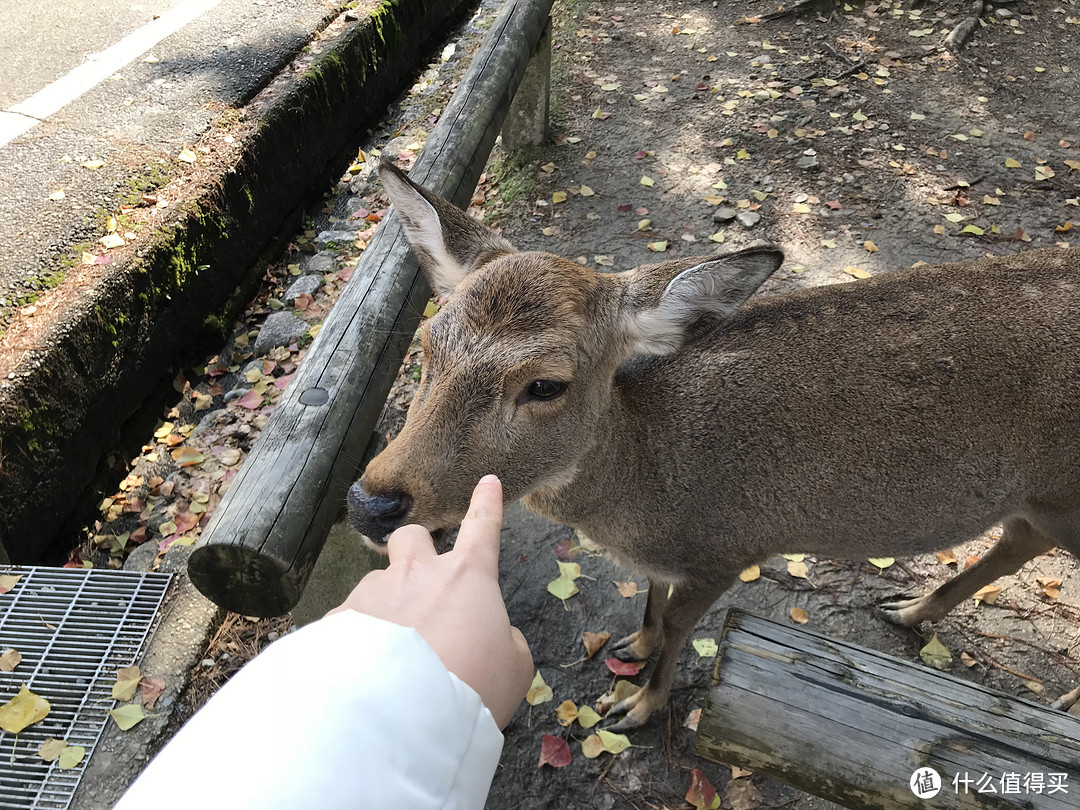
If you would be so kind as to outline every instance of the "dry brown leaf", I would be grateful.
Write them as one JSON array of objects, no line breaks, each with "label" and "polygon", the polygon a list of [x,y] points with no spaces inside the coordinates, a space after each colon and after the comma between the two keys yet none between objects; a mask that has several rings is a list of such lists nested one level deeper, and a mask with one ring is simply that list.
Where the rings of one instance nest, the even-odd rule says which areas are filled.
[{"label": "dry brown leaf", "polygon": [[21,654],[15,648],[9,648],[0,655],[0,672],[12,672],[22,660]]},{"label": "dry brown leaf", "polygon": [[795,607],[790,610],[789,614],[792,620],[800,624],[804,624],[808,622],[809,618],[807,611],[800,607]]},{"label": "dry brown leaf", "polygon": [[987,604],[994,604],[1003,589],[992,584],[984,587],[977,591],[973,596],[977,604],[981,601]]},{"label": "dry brown leaf", "polygon": [[621,595],[625,598],[630,598],[639,593],[637,583],[632,581],[626,582],[613,581],[613,583]]},{"label": "dry brown leaf", "polygon": [[755,564],[740,572],[739,579],[743,582],[749,582],[754,581],[760,578],[760,567]]},{"label": "dry brown leaf", "polygon": [[796,578],[807,578],[808,572],[808,567],[803,561],[788,561],[787,568],[789,575]]},{"label": "dry brown leaf", "polygon": [[[1062,583],[1060,579],[1045,577],[1037,577],[1036,580],[1042,593],[1050,599],[1055,599],[1059,596]],[[0,656],[1,661],[3,656]]]},{"label": "dry brown leaf", "polygon": [[940,563],[944,565],[957,564],[958,560],[954,550],[950,549],[942,551],[938,551],[936,555]]},{"label": "dry brown leaf", "polygon": [[595,633],[584,631],[582,633],[582,641],[585,647],[588,657],[591,658],[603,647],[610,638],[610,633],[605,632]]}]

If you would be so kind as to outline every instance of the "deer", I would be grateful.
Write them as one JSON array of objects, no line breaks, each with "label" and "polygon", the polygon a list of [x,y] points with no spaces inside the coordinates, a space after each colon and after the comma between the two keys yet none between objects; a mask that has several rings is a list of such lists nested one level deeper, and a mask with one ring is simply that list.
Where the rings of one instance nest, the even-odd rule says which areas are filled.
[{"label": "deer", "polygon": [[427,280],[446,303],[419,329],[424,358],[418,386],[401,432],[368,465],[346,495],[351,522],[375,549],[405,522],[433,530],[454,526],[464,517],[474,482],[492,471],[503,481],[504,498],[585,534],[615,559],[648,577],[649,589],[641,628],[613,644],[616,658],[639,661],[660,652],[646,686],[608,712],[615,732],[638,728],[667,703],[679,652],[695,624],[744,569],[775,554],[794,550],[832,558],[905,557],[947,549],[1002,524],[1002,536],[986,555],[929,594],[891,600],[877,607],[886,619],[903,627],[937,621],[976,591],[1056,546],[1080,555],[1080,250],[1052,249],[904,270],[781,294],[750,296],[782,266],[782,252],[761,244],[715,256],[676,259],[606,274],[550,253],[518,250],[503,237],[384,162],[379,174]]}]

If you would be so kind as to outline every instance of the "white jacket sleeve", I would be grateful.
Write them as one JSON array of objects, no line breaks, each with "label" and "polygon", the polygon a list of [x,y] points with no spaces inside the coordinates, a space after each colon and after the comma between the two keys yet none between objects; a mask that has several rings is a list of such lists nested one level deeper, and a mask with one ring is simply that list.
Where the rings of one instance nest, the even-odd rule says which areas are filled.
[{"label": "white jacket sleeve", "polygon": [[483,807],[504,741],[491,715],[474,690],[448,671],[418,631],[349,610],[313,623],[273,643],[232,678],[169,742],[122,798],[113,810],[182,810],[209,806],[239,810],[378,810],[382,808],[461,810]]}]

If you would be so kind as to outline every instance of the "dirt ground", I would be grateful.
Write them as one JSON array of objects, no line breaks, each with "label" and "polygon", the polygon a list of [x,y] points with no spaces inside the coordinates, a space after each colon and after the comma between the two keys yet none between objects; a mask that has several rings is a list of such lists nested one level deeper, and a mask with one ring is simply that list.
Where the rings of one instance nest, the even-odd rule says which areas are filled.
[{"label": "dirt ground", "polygon": [[[754,0],[725,3],[693,2],[598,4],[567,0],[555,10],[551,144],[513,154],[495,151],[471,209],[521,248],[555,251],[602,271],[619,271],[662,259],[715,253],[763,239],[781,245],[788,258],[762,295],[907,267],[1069,243],[1080,212],[1080,1],[1014,3],[991,7],[958,55],[944,46],[945,37],[969,12],[971,3],[958,0],[800,5],[780,19],[761,20],[776,4]],[[565,699],[592,704],[614,684],[602,658],[583,661],[582,630],[624,636],[639,623],[645,595],[623,597],[611,582],[636,579],[604,558],[580,551],[580,593],[563,604],[545,590],[571,545],[573,531],[514,510],[514,531],[505,535],[501,571],[511,619],[521,627],[555,699],[521,709],[511,726],[488,806],[540,808],[681,808],[695,767],[726,793],[725,807],[823,808],[829,805],[756,775],[732,779],[728,768],[695,757],[686,718],[703,703],[714,663],[688,646],[683,652],[669,709],[629,738],[635,746],[614,757],[583,758],[578,743],[588,732],[559,725],[554,710]],[[1047,700],[1073,687],[1080,675],[1080,604],[1077,560],[1062,552],[1041,556],[999,583],[995,603],[964,604],[937,626],[902,630],[879,619],[872,606],[897,593],[928,591],[991,546],[993,533],[954,550],[955,563],[930,555],[880,569],[868,562],[806,558],[808,577],[793,577],[781,557],[762,562],[760,578],[734,587],[696,628],[691,638],[713,638],[728,604],[786,622],[793,607],[806,610],[809,628],[914,661],[934,632],[953,655],[952,674],[1034,700]],[[140,538],[166,544],[164,533],[195,518],[194,537],[273,406],[275,385],[302,360],[304,341],[282,348],[254,368],[246,346],[326,229],[352,228],[358,241],[337,249],[321,290],[304,302],[299,314],[314,324],[325,314],[385,205],[367,162],[353,167],[279,263],[233,343],[207,363],[208,377],[180,381],[184,397],[163,436],[204,449],[209,462],[177,469],[155,441],[114,500],[96,530],[99,537],[143,530]],[[408,166],[482,36],[494,5],[485,5],[364,145]],[[379,428],[390,435],[400,426],[415,383],[418,352],[411,354]],[[561,769],[536,767],[543,734],[571,739],[572,763]],[[253,409],[238,402],[261,384],[264,400]],[[147,489],[156,474],[169,492]],[[93,544],[98,556],[117,545]]]}]

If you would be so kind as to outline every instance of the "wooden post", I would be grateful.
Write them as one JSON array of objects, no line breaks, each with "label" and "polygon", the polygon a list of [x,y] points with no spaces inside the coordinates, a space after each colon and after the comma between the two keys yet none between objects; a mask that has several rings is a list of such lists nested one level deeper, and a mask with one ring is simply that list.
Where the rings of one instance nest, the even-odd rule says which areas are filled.
[{"label": "wooden post", "polygon": [[[191,579],[203,594],[227,609],[247,615],[281,615],[295,605],[329,529],[344,503],[345,493],[416,328],[429,291],[393,213],[381,225],[291,383],[193,551],[188,565]],[[410,172],[410,177],[463,208],[468,203],[548,17],[553,0],[508,0]]]},{"label": "wooden post", "polygon": [[551,22],[549,18],[534,49],[524,78],[515,95],[502,130],[502,145],[505,150],[514,150],[527,146],[539,146],[546,143],[549,111],[551,50]]},{"label": "wooden post", "polygon": [[[1061,810],[1080,807],[1080,720],[1070,715],[915,664],[799,628],[758,618],[732,608],[725,617],[713,683],[700,721],[695,750],[706,758],[768,774],[793,786],[855,810],[1014,808]],[[941,790],[934,798],[919,798],[910,785],[913,775],[929,768],[940,774]],[[1051,774],[1064,774],[1067,792],[1050,790]],[[1028,773],[1035,774],[1043,789],[1036,793]]]}]

